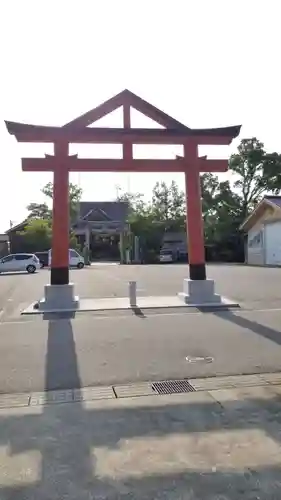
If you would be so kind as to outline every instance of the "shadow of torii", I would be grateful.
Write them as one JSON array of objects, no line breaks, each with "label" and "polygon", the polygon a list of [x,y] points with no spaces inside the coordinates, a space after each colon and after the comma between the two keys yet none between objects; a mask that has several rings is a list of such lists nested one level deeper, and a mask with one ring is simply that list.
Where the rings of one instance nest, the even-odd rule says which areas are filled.
[{"label": "shadow of torii", "polygon": [[[209,403],[199,401],[192,404],[179,403],[176,396],[173,404],[167,405],[166,397],[160,396],[155,399],[155,405],[151,406],[142,399],[137,400],[130,406],[111,400],[89,409],[80,402],[73,404],[48,405],[35,408],[35,414],[30,414],[30,407],[20,415],[0,416],[0,445],[8,445],[12,455],[37,449],[42,456],[40,480],[33,484],[0,488],[0,500],[61,500],[65,498],[69,500],[108,499],[164,499],[192,498],[202,500],[214,498],[218,495],[229,500],[248,499],[253,491],[262,499],[276,498],[280,488],[281,467],[267,465],[256,470],[208,472],[197,468],[160,474],[148,474],[144,476],[126,477],[126,471],[123,478],[99,476],[95,451],[99,448],[118,450],[122,441],[132,438],[160,438],[179,433],[186,434],[227,430],[248,430],[260,428],[277,443],[281,443],[281,400],[277,397],[273,399],[252,399],[227,403],[223,409],[215,400]],[[49,325],[45,384],[46,390],[53,389],[55,385],[67,387],[66,375],[71,384],[82,397],[81,383],[74,337],[70,319],[50,320]],[[201,418],[206,411],[208,418]]]}]

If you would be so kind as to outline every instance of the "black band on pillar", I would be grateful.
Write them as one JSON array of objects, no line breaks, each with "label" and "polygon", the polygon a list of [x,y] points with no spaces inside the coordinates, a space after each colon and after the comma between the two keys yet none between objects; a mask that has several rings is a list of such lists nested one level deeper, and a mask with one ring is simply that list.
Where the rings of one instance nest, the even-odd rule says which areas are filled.
[{"label": "black band on pillar", "polygon": [[69,268],[67,267],[57,267],[55,268],[51,268],[51,285],[64,285],[69,283]]},{"label": "black band on pillar", "polygon": [[206,268],[205,263],[201,264],[189,264],[189,276],[191,280],[205,280],[206,278]]}]

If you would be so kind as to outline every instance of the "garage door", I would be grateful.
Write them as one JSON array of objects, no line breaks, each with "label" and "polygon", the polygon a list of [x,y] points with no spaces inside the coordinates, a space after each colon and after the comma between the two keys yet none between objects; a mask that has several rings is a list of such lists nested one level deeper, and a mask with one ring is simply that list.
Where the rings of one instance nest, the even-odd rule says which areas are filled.
[{"label": "garage door", "polygon": [[281,265],[281,222],[274,223],[265,225],[265,241],[266,253],[265,251],[266,257],[266,264],[271,265]]}]

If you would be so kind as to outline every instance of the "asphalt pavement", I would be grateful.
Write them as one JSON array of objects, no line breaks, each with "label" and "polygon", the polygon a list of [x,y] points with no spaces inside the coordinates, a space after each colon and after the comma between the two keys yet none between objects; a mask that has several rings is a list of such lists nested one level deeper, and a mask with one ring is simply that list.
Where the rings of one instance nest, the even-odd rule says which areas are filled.
[{"label": "asphalt pavement", "polygon": [[[0,275],[0,410],[0,498],[4,500],[25,499],[87,499],[92,498],[125,499],[221,499],[233,500],[249,498],[272,499],[279,498],[280,484],[281,305],[280,294],[281,269],[260,269],[241,266],[208,266],[208,276],[215,278],[219,293],[239,301],[242,308],[228,311],[201,312],[193,308],[122,311],[78,313],[73,317],[31,315],[22,317],[21,310],[32,302],[41,298],[44,286],[49,280],[49,271],[45,270],[35,275]],[[140,295],[172,295],[181,290],[183,277],[188,277],[187,266],[97,266],[70,273],[78,294],[83,298],[127,296],[128,280],[137,280]],[[149,382],[188,378],[196,391],[187,394],[155,395]],[[231,385],[223,376],[235,375]],[[241,374],[262,374],[251,377],[236,377]]]},{"label": "asphalt pavement", "polygon": [[[96,265],[79,270],[71,270],[70,279],[75,285],[76,291],[81,298],[108,297],[117,297],[128,296],[128,282],[132,280],[137,282],[138,294],[155,296],[159,295],[170,296],[182,291],[184,277],[188,279],[188,266],[183,264],[177,265],[151,265],[147,266],[137,265],[108,265]],[[281,294],[280,290],[281,276],[281,268],[262,268],[239,265],[224,264],[218,265],[212,264],[207,267],[207,277],[215,280],[217,292],[225,296],[238,301],[243,307],[260,308],[281,307]],[[0,311],[6,307],[8,302],[13,302],[9,310],[19,314],[21,308],[42,297],[44,285],[50,282],[50,273],[47,268],[34,275],[20,274],[0,274]]]},{"label": "asphalt pavement", "polygon": [[[0,306],[2,310],[0,320],[0,389],[1,393],[75,388],[78,382],[81,387],[130,382],[219,375],[281,371],[281,304],[280,293],[281,269],[250,268],[242,266],[222,266],[209,266],[208,275],[216,278],[218,291],[227,296],[241,301],[241,310],[225,312],[203,313],[193,309],[184,310],[168,309],[149,311],[136,315],[131,312],[78,313],[75,318],[46,320],[39,316],[20,316],[21,309],[41,297],[44,284],[49,281],[49,271],[45,270],[35,275],[0,275]],[[135,277],[138,283],[138,293],[144,295],[171,295],[179,291],[187,266],[108,266],[104,265],[71,272],[71,278],[76,284],[77,291],[82,298],[126,295],[129,280]],[[186,358],[209,358],[208,362],[189,362]],[[73,370],[74,363],[78,369]]]},{"label": "asphalt pavement", "polygon": [[[209,313],[188,313],[170,310],[166,312],[151,312],[141,317],[133,315],[129,312],[117,315],[113,313],[108,315],[80,314],[74,319],[44,320],[39,317],[0,323],[0,350],[1,354],[0,375],[0,392],[16,392],[74,388],[79,383],[80,387],[118,383],[204,376],[279,371],[281,367],[281,311],[257,311]],[[212,358],[212,362],[190,362],[185,358],[199,358]],[[76,364],[78,368],[79,382],[77,378]]]}]

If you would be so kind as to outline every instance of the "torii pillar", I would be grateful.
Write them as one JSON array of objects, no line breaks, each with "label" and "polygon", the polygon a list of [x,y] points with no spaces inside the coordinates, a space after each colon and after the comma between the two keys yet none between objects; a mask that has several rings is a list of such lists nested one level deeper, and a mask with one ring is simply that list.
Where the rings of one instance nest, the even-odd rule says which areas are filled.
[{"label": "torii pillar", "polygon": [[69,283],[69,173],[66,161],[68,157],[68,152],[69,148],[68,143],[60,142],[54,143],[54,152],[57,159],[57,168],[54,169],[53,178],[53,206],[52,229],[52,236],[54,244],[52,246],[51,275],[51,285],[65,285]]},{"label": "torii pillar", "polygon": [[185,189],[186,201],[187,223],[187,232],[188,238],[187,245],[188,249],[189,271],[189,279],[184,279],[183,288],[183,292],[179,294],[187,304],[194,305],[198,305],[222,303],[222,297],[215,293],[215,285],[214,281],[206,278],[205,248],[204,239],[204,224],[202,212],[202,201],[200,177],[200,162],[206,158],[198,159],[198,146],[195,140],[189,140],[184,145],[184,158],[188,166],[185,171]]}]

